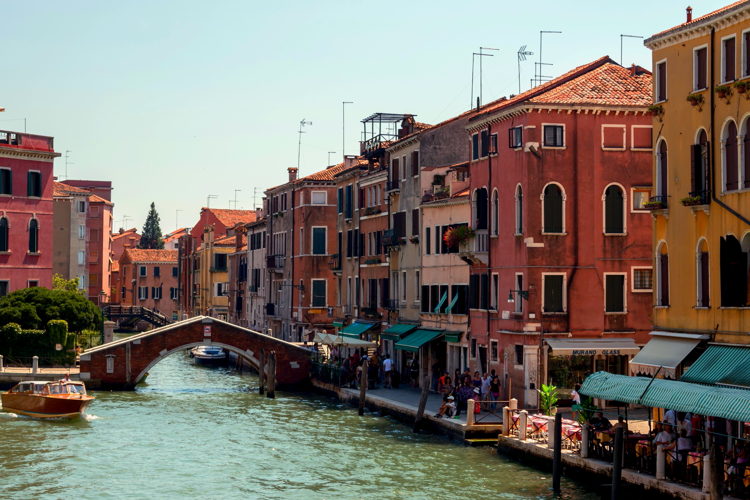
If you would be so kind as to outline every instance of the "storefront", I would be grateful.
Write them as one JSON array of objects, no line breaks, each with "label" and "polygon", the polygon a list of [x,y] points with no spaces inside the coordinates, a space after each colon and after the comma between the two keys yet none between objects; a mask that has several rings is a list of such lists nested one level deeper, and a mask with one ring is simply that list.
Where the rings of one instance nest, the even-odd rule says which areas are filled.
[{"label": "storefront", "polygon": [[[412,385],[421,387],[426,376],[430,375],[432,379],[436,378],[435,373],[445,369],[446,361],[446,352],[444,340],[445,330],[425,328],[417,328],[394,345],[395,350],[404,352],[402,358],[404,363],[401,367],[402,374],[407,374]],[[402,375],[402,381],[406,380]]]},{"label": "storefront", "polygon": [[447,350],[447,357],[446,370],[453,379],[456,370],[462,373],[468,365],[468,346],[463,332],[459,331],[446,331],[444,336]]},{"label": "storefront", "polygon": [[544,354],[546,371],[544,379],[546,383],[556,386],[562,394],[570,393],[576,384],[581,384],[590,374],[601,371],[617,374],[628,374],[628,361],[641,350],[631,338],[597,338],[595,339],[547,339]]},{"label": "storefront", "polygon": [[699,346],[709,339],[708,335],[654,331],[650,333],[652,338],[630,362],[629,371],[630,375],[636,375],[662,378],[679,379],[685,368],[691,364],[698,356],[700,352]]},{"label": "storefront", "polygon": [[370,341],[377,341],[378,334],[376,327],[379,326],[379,323],[360,321],[362,320],[358,320],[344,327],[341,331],[342,336]]}]

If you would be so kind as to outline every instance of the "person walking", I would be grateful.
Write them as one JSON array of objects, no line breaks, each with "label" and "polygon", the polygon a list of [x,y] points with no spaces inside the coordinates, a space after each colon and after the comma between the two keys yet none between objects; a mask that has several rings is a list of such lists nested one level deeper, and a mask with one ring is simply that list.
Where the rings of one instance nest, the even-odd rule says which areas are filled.
[{"label": "person walking", "polygon": [[393,363],[388,354],[386,354],[383,361],[384,383],[384,388],[392,388],[391,382],[391,378],[393,366]]}]

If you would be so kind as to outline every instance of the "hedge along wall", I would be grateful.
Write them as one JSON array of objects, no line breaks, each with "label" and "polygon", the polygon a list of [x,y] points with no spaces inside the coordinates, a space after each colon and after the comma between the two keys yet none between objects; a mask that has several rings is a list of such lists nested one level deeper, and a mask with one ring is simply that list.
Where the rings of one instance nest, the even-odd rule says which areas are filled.
[{"label": "hedge along wall", "polygon": [[46,330],[23,329],[16,323],[8,323],[0,329],[0,352],[5,358],[7,364],[19,363],[30,364],[32,356],[39,356],[41,365],[72,365],[75,361],[75,352],[76,338],[74,334],[69,334],[66,320],[49,320]]}]

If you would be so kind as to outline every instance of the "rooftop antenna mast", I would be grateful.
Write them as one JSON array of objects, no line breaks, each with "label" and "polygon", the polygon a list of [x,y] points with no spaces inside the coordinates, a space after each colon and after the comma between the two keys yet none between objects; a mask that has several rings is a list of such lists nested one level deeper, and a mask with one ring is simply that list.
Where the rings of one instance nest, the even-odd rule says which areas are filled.
[{"label": "rooftop antenna mast", "polygon": [[328,154],[328,161],[327,166],[331,166],[331,155],[337,153],[334,151],[329,151]]},{"label": "rooftop antenna mast", "polygon": [[543,34],[561,34],[563,31],[547,30],[539,30],[540,38],[539,61],[537,64],[538,66],[538,77],[537,84],[541,84],[543,82],[543,78],[550,78],[543,75],[543,66],[551,66],[551,63],[544,63],[542,55],[543,53]]},{"label": "rooftop antenna mast", "polygon": [[300,164],[302,135],[304,132],[303,127],[307,125],[312,125],[312,121],[307,121],[303,118],[299,123],[299,128],[298,135],[299,133],[298,146],[298,150],[297,169],[299,173]]},{"label": "rooftop antenna mast", "polygon": [[210,200],[218,198],[218,195],[214,194],[209,194],[207,197],[207,201],[206,208],[210,208]]},{"label": "rooftop antenna mast", "polygon": [[74,163],[70,160],[70,155],[71,151],[66,149],[64,157],[65,161],[65,169],[64,174],[66,181],[68,178],[68,166]]},{"label": "rooftop antenna mast", "polygon": [[179,229],[179,222],[178,224],[179,213],[183,211],[182,209],[176,209],[175,212],[175,230]]},{"label": "rooftop antenna mast", "polygon": [[521,92],[521,62],[526,60],[526,56],[530,56],[534,54],[532,51],[526,51],[527,45],[521,46],[517,52],[518,64],[518,89],[519,95]]},{"label": "rooftop antenna mast", "polygon": [[494,50],[496,51],[500,49],[495,49],[480,47],[480,52],[472,52],[472,66],[471,85],[470,108],[471,110],[474,106],[474,85],[475,63],[476,57],[479,56],[480,58],[480,94],[479,92],[477,107],[482,100],[482,57],[492,57],[495,55],[482,52],[485,50]]},{"label": "rooftop antenna mast", "polygon": [[623,39],[626,38],[635,38],[642,39],[645,37],[636,35],[620,34],[620,65],[624,67],[623,50]]},{"label": "rooftop antenna mast", "polygon": [[122,223],[123,227],[126,227],[127,225],[128,220],[132,219],[133,218],[127,215],[123,215],[122,219]]},{"label": "rooftop antenna mast", "polygon": [[234,189],[234,206],[235,210],[237,209],[237,205],[238,201],[237,200],[237,193],[243,191],[240,189]]},{"label": "rooftop antenna mast", "polygon": [[348,104],[353,104],[353,101],[342,101],[342,154],[345,160],[346,156],[345,147],[345,106]]}]

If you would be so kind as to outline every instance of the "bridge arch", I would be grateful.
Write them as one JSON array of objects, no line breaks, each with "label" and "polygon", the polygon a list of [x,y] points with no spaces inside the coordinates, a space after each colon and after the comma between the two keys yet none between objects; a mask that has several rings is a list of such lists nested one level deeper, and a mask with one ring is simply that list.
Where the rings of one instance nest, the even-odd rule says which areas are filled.
[{"label": "bridge arch", "polygon": [[95,347],[81,354],[80,365],[80,377],[92,388],[131,390],[159,361],[176,352],[200,345],[216,345],[235,353],[248,361],[257,369],[261,351],[275,351],[277,362],[277,386],[293,386],[305,383],[309,378],[311,362],[309,350],[294,344],[214,318],[199,316]]}]

